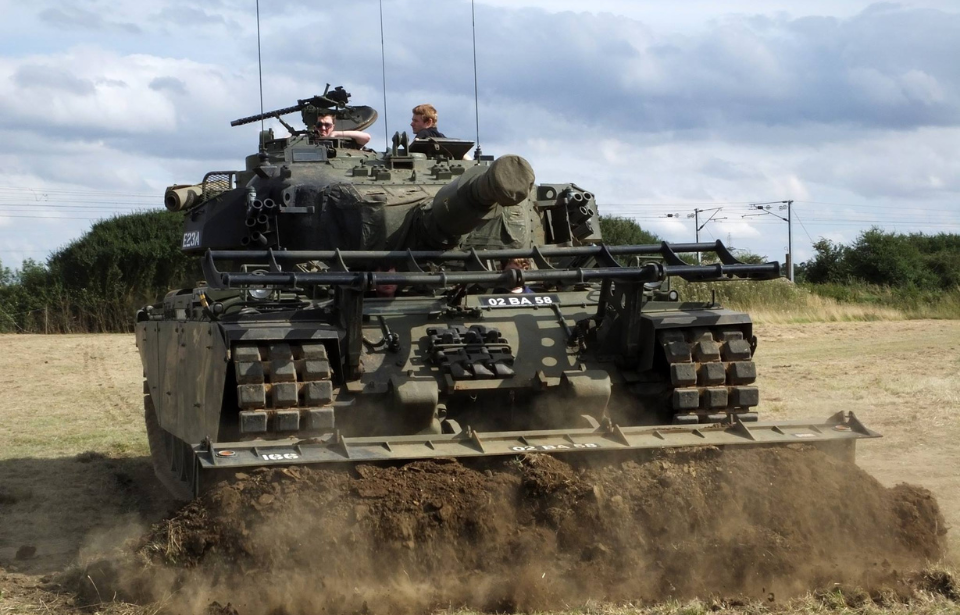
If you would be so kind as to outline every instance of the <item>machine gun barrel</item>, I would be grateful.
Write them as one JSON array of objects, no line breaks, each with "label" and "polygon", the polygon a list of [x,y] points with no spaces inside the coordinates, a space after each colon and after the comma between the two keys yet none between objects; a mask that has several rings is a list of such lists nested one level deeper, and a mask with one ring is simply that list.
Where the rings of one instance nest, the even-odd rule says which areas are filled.
[{"label": "machine gun barrel", "polygon": [[297,105],[267,112],[231,121],[230,126],[239,126],[270,118],[274,118],[301,110],[306,107],[309,101],[303,101]]},{"label": "machine gun barrel", "polygon": [[230,126],[238,126],[270,118],[274,118],[302,110],[311,105],[324,109],[335,109],[346,108],[350,95],[339,86],[331,91],[328,84],[324,94],[304,99],[298,99],[298,104],[293,106],[262,113],[232,121]]}]

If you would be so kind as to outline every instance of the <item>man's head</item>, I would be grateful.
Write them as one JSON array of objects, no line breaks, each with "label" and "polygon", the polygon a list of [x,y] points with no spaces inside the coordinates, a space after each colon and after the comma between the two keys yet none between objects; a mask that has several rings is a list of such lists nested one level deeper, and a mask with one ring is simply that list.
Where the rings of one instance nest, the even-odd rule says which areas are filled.
[{"label": "man's head", "polygon": [[411,128],[414,134],[422,130],[436,127],[438,120],[437,110],[431,104],[422,104],[413,108],[412,113]]},{"label": "man's head", "polygon": [[316,126],[318,136],[329,138],[334,131],[335,119],[332,114],[319,115]]}]

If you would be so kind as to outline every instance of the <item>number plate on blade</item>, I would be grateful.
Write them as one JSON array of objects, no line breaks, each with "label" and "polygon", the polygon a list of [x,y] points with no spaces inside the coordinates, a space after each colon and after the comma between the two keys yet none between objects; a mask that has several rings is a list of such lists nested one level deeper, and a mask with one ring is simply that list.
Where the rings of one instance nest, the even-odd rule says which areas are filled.
[{"label": "number plate on blade", "polygon": [[265,461],[287,461],[299,459],[301,455],[291,452],[286,453],[278,452],[259,452],[259,456]]},{"label": "number plate on blade", "polygon": [[478,296],[481,307],[492,308],[512,308],[535,307],[548,307],[552,305],[560,304],[560,299],[558,295],[554,294],[542,294],[521,293],[517,294]]},{"label": "number plate on blade", "polygon": [[600,448],[599,444],[593,443],[573,443],[569,444],[547,445],[535,445],[513,446],[510,450],[517,452],[555,451],[571,450],[590,449]]}]

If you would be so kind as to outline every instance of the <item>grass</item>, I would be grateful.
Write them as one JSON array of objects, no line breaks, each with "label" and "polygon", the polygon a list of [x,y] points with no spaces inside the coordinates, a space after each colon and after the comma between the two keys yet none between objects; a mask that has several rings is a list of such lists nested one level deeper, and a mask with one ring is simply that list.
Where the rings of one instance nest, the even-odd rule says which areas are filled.
[{"label": "grass", "polygon": [[[0,345],[9,345],[6,365],[7,387],[21,386],[17,395],[10,394],[0,415],[0,485],[22,502],[14,515],[4,509],[5,523],[26,528],[15,534],[20,544],[43,540],[68,541],[87,535],[94,528],[112,527],[109,519],[130,513],[138,495],[127,495],[117,477],[139,481],[152,472],[148,459],[113,459],[117,447],[130,446],[137,457],[147,451],[140,415],[140,366],[134,345],[126,336],[5,336]],[[957,494],[953,477],[937,477],[956,465],[948,463],[958,399],[953,377],[957,352],[945,346],[956,346],[958,326],[948,322],[946,342],[940,326],[917,322],[897,325],[910,333],[910,344],[902,344],[894,334],[864,335],[875,327],[833,327],[829,337],[816,331],[830,327],[785,327],[788,331],[809,330],[798,342],[763,343],[762,368],[780,366],[780,371],[761,369],[762,374],[779,374],[767,389],[784,398],[784,418],[826,413],[825,402],[838,403],[857,410],[869,406],[874,418],[897,422],[899,431],[889,430],[872,459],[888,458],[902,473],[897,478],[937,480],[945,495]],[[932,591],[921,591],[907,602],[891,596],[868,597],[854,589],[832,590],[787,601],[712,599],[646,604],[595,603],[553,612],[557,615],[707,615],[720,612],[732,615],[788,614],[793,615],[960,615],[960,604]],[[0,613],[82,613],[71,604],[72,596],[19,588],[15,597],[13,587],[0,580]],[[163,603],[139,606],[113,602],[94,607],[105,615],[152,615],[164,609]],[[756,291],[765,287],[788,298],[811,291],[781,282],[715,285],[724,293],[736,286]],[[57,417],[24,443],[21,426],[38,414]],[[853,381],[867,384],[844,398],[833,390],[852,390],[849,382],[824,375],[836,371],[851,374],[865,369]],[[44,357],[30,363],[33,378],[21,378],[23,356]],[[907,448],[919,439],[934,455],[917,459],[917,452]],[[909,419],[898,401],[900,394],[911,401],[910,411],[924,419]],[[960,559],[954,556],[949,567],[953,579],[960,579]],[[920,378],[910,375],[925,360],[932,364]],[[924,436],[906,432],[901,425],[930,433]],[[445,613],[461,615],[472,611],[454,610]],[[813,380],[800,380],[799,374],[813,375]],[[81,451],[99,451],[69,458]],[[373,613],[382,611],[382,605],[373,605]],[[871,454],[864,446],[861,460]],[[876,474],[894,475],[889,468]]]},{"label": "grass", "polygon": [[815,285],[809,284],[794,284],[784,279],[762,282],[691,283],[680,280],[672,280],[673,287],[677,289],[682,299],[693,301],[710,301],[714,294],[718,302],[728,308],[750,313],[755,322],[779,324],[817,322],[878,321],[917,319],[960,319],[960,289],[941,293],[911,289],[896,289],[865,284],[840,285],[836,284]]},{"label": "grass", "polygon": [[[715,613],[730,615],[765,615],[769,614],[810,615],[818,614],[843,615],[960,615],[960,603],[936,591],[917,590],[914,596],[908,599],[900,598],[892,592],[872,596],[857,588],[838,588],[830,591],[815,592],[793,600],[772,602],[764,600],[715,599],[684,601],[670,601],[653,605],[596,603],[578,609],[544,612],[553,615],[711,615]],[[482,615],[476,611],[460,609],[437,612],[445,615]]]}]

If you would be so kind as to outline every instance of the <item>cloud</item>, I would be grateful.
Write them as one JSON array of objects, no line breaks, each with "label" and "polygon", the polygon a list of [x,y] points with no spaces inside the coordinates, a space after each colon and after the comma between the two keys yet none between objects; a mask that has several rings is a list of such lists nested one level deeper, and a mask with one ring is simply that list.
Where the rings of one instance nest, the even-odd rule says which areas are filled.
[{"label": "cloud", "polygon": [[149,88],[156,91],[169,91],[173,93],[182,95],[187,93],[186,84],[180,79],[173,77],[155,77],[149,84]]},{"label": "cloud", "polygon": [[93,95],[96,90],[94,83],[88,79],[79,78],[65,69],[55,66],[33,65],[25,65],[17,68],[12,77],[13,83],[27,90],[58,90],[64,93],[82,97]]},{"label": "cloud", "polygon": [[[960,56],[960,14],[932,10],[917,10],[891,5],[864,11],[849,18],[769,16],[764,19],[733,15],[695,34],[678,35],[654,33],[642,22],[609,14],[575,14],[481,6],[477,11],[478,66],[481,99],[505,109],[520,105],[565,118],[574,118],[591,130],[643,133],[710,130],[727,138],[738,136],[744,123],[765,126],[846,125],[899,130],[960,124],[960,71],[951,58]],[[430,35],[406,35],[421,31],[416,3],[399,2],[386,9],[387,81],[391,96],[408,106],[410,89],[423,89],[440,98],[472,91],[472,58],[469,5],[454,2],[432,12]],[[380,80],[380,61],[375,27],[361,28],[368,36],[330,37],[342,23],[376,23],[376,4],[359,3],[333,7],[321,17],[306,19],[270,51],[284,60],[272,62],[272,69],[290,74],[307,70],[321,79],[333,79],[349,65],[351,79],[373,85]],[[518,124],[488,124],[486,133],[495,138],[527,128]]]},{"label": "cloud", "polygon": [[[662,217],[717,203],[731,219],[710,229],[757,253],[780,254],[779,221],[740,220],[736,203],[787,199],[855,204],[852,210],[804,203],[799,209],[813,238],[827,232],[847,232],[841,224],[895,219],[869,206],[919,203],[945,209],[960,196],[960,25],[960,12],[940,0],[916,0],[909,6],[848,0],[804,2],[802,10],[786,0],[691,1],[682,8],[600,0],[594,3],[482,0],[476,5],[480,132],[485,154],[515,152],[530,157],[542,182],[574,182],[596,193],[606,212],[631,216],[669,239],[692,240],[693,220]],[[160,0],[150,4],[91,0],[80,5],[48,1],[30,14],[34,31],[56,36],[24,35],[25,26],[0,25],[19,51],[0,56],[0,129],[7,155],[1,161],[38,185],[68,185],[151,191],[175,182],[198,180],[208,170],[243,166],[243,156],[254,151],[259,124],[230,129],[228,121],[259,112],[256,22],[249,4],[239,1]],[[384,132],[406,129],[412,106],[428,101],[440,108],[440,127],[447,135],[475,138],[473,58],[470,3],[397,0],[384,4],[387,107],[383,105],[378,3],[371,0],[321,5],[308,0],[261,5],[264,104],[270,110],[323,91],[324,84],[344,85],[358,103],[378,107],[381,119],[371,129],[374,147],[383,148]],[[133,24],[141,35],[128,37],[122,24]]]},{"label": "cloud", "polygon": [[62,29],[85,30],[109,30],[122,32],[130,34],[138,34],[142,32],[141,28],[134,23],[126,22],[120,22],[104,19],[102,15],[76,6],[67,5],[45,9],[38,14],[39,19],[46,24]]},{"label": "cloud", "polygon": [[709,159],[700,167],[700,171],[705,175],[716,178],[734,181],[738,180],[755,179],[761,176],[759,172],[755,169],[743,166],[742,164],[735,164],[723,159],[714,157]]},{"label": "cloud", "polygon": [[239,23],[221,14],[213,13],[203,8],[185,5],[165,6],[153,16],[159,21],[185,28],[208,28],[212,26],[221,26],[236,29]]},{"label": "cloud", "polygon": [[837,186],[845,186],[847,190],[867,198],[897,198],[924,200],[955,197],[960,191],[960,127],[946,128],[925,128],[914,131],[894,134],[875,132],[864,134],[857,139],[849,139],[810,151],[797,163],[796,168],[809,182]]},{"label": "cloud", "polygon": [[101,142],[112,148],[139,156],[172,156],[188,158],[222,158],[225,153],[242,151],[243,134],[229,129],[229,120],[250,110],[239,94],[245,87],[255,93],[255,85],[235,76],[228,78],[221,66],[146,55],[123,55],[86,45],[56,54],[0,59],[0,127],[31,131],[44,138],[60,141]]}]

